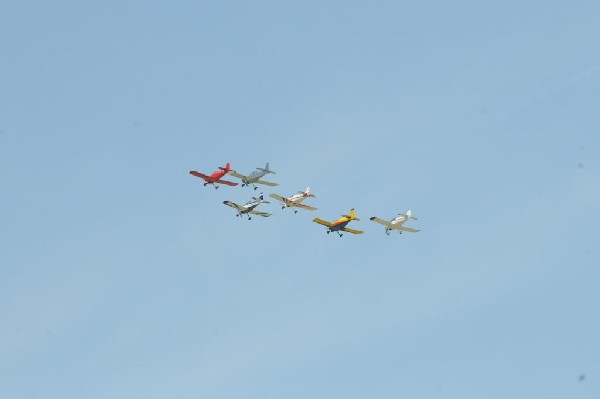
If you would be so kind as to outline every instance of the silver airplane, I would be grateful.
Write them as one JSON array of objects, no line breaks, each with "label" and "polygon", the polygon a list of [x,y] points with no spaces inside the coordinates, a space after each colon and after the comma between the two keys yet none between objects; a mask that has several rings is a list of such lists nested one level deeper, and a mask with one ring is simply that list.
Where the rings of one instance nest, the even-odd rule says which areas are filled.
[{"label": "silver airplane", "polygon": [[236,217],[241,217],[245,214],[248,218],[248,220],[252,220],[250,214],[258,215],[264,217],[268,217],[272,215],[265,212],[256,211],[255,208],[262,203],[270,203],[264,199],[262,192],[259,198],[254,197],[249,201],[242,205],[237,204],[231,201],[223,201],[224,204],[229,206],[237,210]]},{"label": "silver airplane", "polygon": [[411,210],[408,210],[406,214],[401,213],[395,218],[389,221],[383,220],[377,217],[371,217],[370,220],[381,224],[385,226],[385,231],[388,236],[392,230],[399,230],[399,233],[402,234],[402,232],[410,232],[415,233],[421,230],[418,230],[406,227],[403,227],[403,224],[409,219],[417,220],[417,218],[413,216]]},{"label": "silver airplane", "polygon": [[243,175],[239,173],[234,170],[230,170],[228,173],[242,180],[242,186],[247,186],[252,185],[256,191],[257,188],[255,184],[261,184],[269,186],[276,186],[279,184],[261,180],[261,178],[268,174],[275,174],[275,172],[269,169],[269,163],[267,162],[264,168],[257,168],[247,176]]}]

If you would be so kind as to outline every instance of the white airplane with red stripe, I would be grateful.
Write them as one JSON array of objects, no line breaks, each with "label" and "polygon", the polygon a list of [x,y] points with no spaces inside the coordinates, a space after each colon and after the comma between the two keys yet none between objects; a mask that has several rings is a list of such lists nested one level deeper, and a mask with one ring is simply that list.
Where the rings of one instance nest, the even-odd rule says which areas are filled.
[{"label": "white airplane with red stripe", "polygon": [[[303,204],[302,203],[305,199],[311,197],[315,197],[315,195],[311,193],[310,187],[307,187],[306,191],[298,191],[298,193],[286,198],[280,196],[276,194],[270,194],[270,198],[271,197],[283,203],[282,209],[285,209],[287,207],[296,208],[300,208],[313,211],[317,209],[317,208]],[[298,213],[296,209],[294,209],[294,213]]]}]

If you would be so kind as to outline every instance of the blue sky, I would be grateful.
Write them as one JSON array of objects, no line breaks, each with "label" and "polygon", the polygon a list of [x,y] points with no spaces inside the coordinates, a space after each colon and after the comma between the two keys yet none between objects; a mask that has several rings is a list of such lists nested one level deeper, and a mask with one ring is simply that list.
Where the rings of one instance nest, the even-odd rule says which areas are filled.
[{"label": "blue sky", "polygon": [[[423,2],[145,2],[131,1],[97,3],[12,1],[0,3],[0,172],[2,188],[0,230],[0,396],[14,398],[324,398],[405,397],[428,398],[597,398],[600,388],[600,277],[597,227],[600,221],[600,92],[599,3],[590,1]],[[187,171],[211,172],[227,162],[243,174],[269,161],[281,186],[262,190],[287,196],[310,185],[317,196],[311,203],[319,210],[295,214],[272,203],[261,207],[275,215],[266,219],[240,220],[221,201],[244,202],[257,192],[239,187],[206,188]],[[311,218],[334,219],[354,206],[364,236],[329,236]],[[420,233],[388,236],[369,217],[389,218],[410,208],[419,219],[411,223]]]}]

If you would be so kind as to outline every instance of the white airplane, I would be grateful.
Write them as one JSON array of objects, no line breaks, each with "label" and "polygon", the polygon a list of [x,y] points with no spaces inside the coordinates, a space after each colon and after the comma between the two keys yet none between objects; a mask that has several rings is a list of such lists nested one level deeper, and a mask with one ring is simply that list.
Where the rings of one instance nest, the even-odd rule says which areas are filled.
[{"label": "white airplane", "polygon": [[415,233],[421,230],[418,230],[406,227],[403,227],[403,224],[409,219],[417,220],[417,218],[413,216],[411,210],[408,210],[406,214],[401,213],[395,218],[388,222],[377,217],[371,217],[370,220],[381,224],[385,226],[385,231],[388,236],[391,230],[398,230],[401,235],[403,231]]},{"label": "white airplane", "polygon": [[223,201],[224,204],[229,206],[237,210],[237,214],[236,217],[242,217],[243,214],[247,214],[248,220],[252,220],[250,214],[258,215],[264,217],[268,217],[272,215],[264,212],[256,211],[255,208],[262,203],[270,203],[264,199],[262,192],[259,198],[254,197],[249,201],[242,205],[239,205],[231,201]]},{"label": "white airplane", "polygon": [[[273,193],[269,196],[283,203],[282,209],[285,209],[287,207],[296,207],[304,209],[313,211],[317,209],[317,208],[300,203],[304,200],[309,197],[315,197],[315,195],[311,193],[310,188],[311,187],[307,187],[306,191],[298,191],[298,193],[286,198],[285,198]],[[296,209],[294,209],[294,213],[298,213]]]},{"label": "white airplane", "polygon": [[267,162],[264,168],[257,168],[247,176],[243,175],[239,173],[234,170],[230,170],[228,173],[242,180],[242,186],[249,186],[250,184],[254,187],[255,191],[258,188],[254,184],[261,184],[271,186],[276,186],[279,184],[260,180],[265,175],[270,173],[275,175],[275,172],[269,169],[269,163]]}]

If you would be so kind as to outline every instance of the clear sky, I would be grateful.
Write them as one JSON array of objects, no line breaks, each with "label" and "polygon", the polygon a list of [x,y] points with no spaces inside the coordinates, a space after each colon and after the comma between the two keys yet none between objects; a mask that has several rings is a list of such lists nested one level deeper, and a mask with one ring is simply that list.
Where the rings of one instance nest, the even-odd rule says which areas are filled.
[{"label": "clear sky", "polygon": [[[299,1],[3,1],[0,9],[0,398],[135,398],[487,398],[599,398],[600,391],[600,2],[596,1]],[[277,174],[269,177],[281,185],[260,190],[287,196],[310,185],[317,197],[309,201],[319,210],[295,214],[272,203],[260,206],[274,216],[241,221],[222,201],[244,202],[259,192],[243,187],[206,188],[188,170],[210,173],[227,162],[246,175],[269,160]],[[350,225],[366,234],[331,236],[311,218],[334,219],[354,207],[361,220]],[[410,208],[419,219],[408,224],[422,232],[389,236],[368,217],[390,218]]]}]

